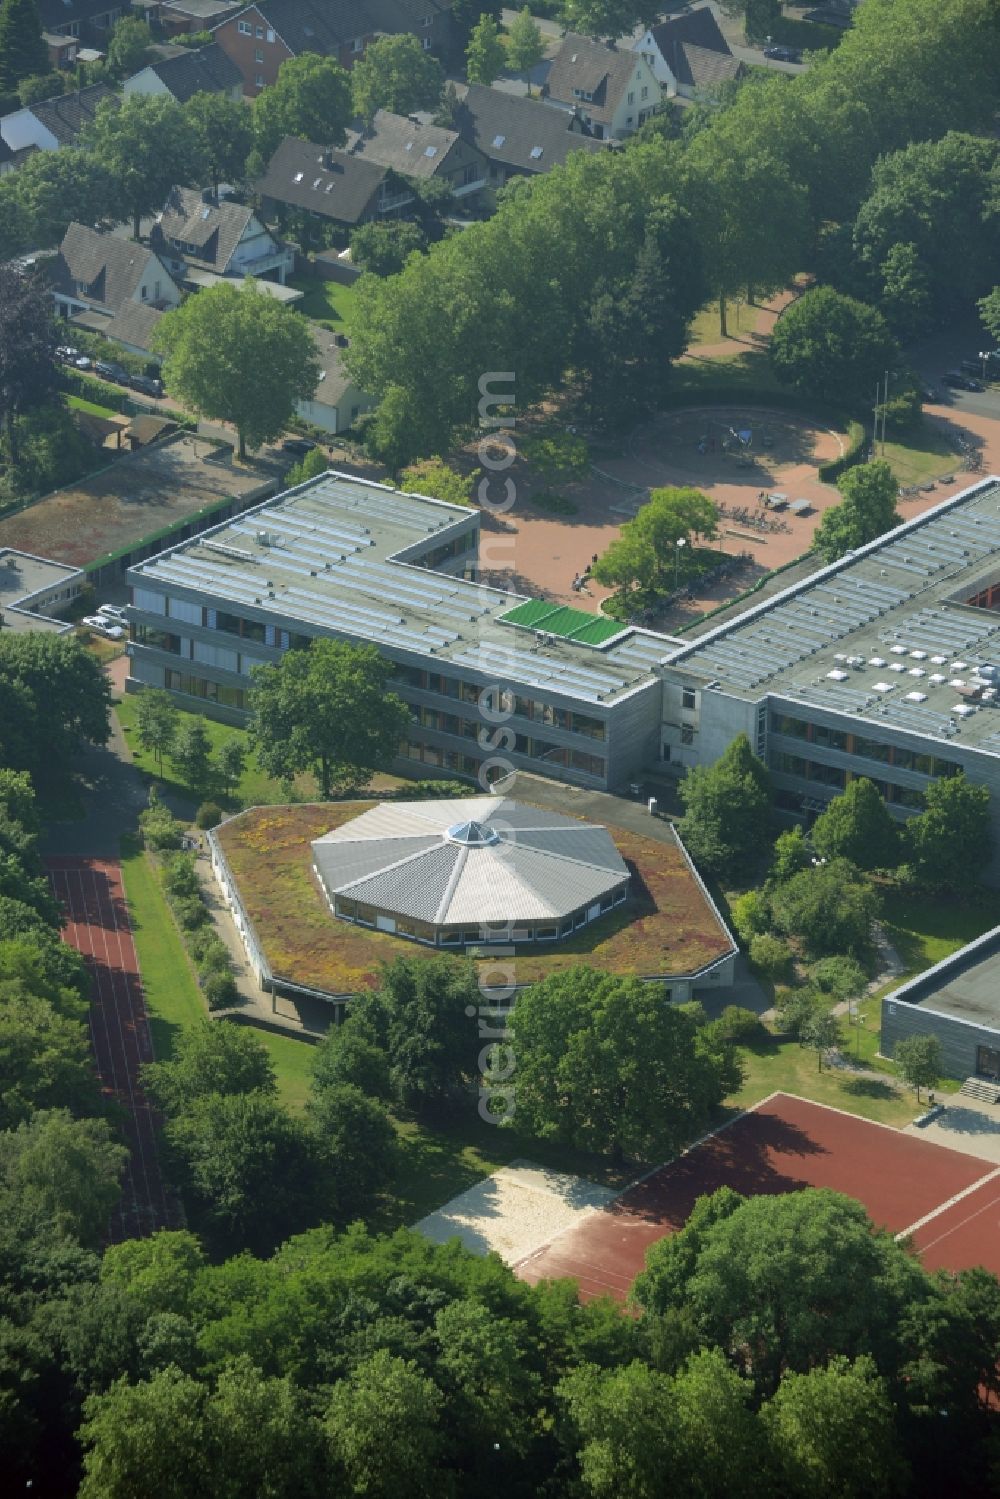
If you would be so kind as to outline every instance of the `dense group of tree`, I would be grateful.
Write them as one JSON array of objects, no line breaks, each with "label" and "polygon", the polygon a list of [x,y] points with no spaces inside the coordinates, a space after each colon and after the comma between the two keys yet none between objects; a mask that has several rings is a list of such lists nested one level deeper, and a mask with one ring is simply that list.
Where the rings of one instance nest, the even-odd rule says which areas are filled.
[{"label": "dense group of tree", "polygon": [[[987,129],[996,107],[1000,57],[1000,27],[991,0],[870,0],[836,49],[797,77],[753,75],[724,108],[703,112],[677,139],[652,131],[624,150],[594,157],[580,153],[540,179],[510,184],[495,216],[405,266],[398,276],[362,288],[347,360],[357,381],[382,402],[371,432],[373,445],[393,468],[417,454],[446,451],[454,434],[475,421],[479,377],[491,370],[514,370],[520,407],[571,377],[612,400],[622,378],[630,386],[624,414],[641,414],[644,390],[655,402],[684,343],[684,327],[707,292],[724,304],[736,293],[773,291],[797,271],[837,259],[854,262],[855,220],[867,205],[857,232],[858,256],[901,279],[907,254],[896,245],[929,246],[914,224],[889,212],[893,196],[932,220],[935,265],[963,257],[964,236],[975,219],[976,255],[961,296],[988,293],[989,181],[996,145],[946,133]],[[963,214],[939,213],[926,199],[927,166],[921,147],[937,173],[948,176],[949,160],[969,158]],[[871,406],[866,363],[864,385],[851,389],[848,374],[839,374],[829,394],[845,395],[851,408]],[[644,318],[637,280],[641,273],[658,294]],[[881,358],[885,340],[872,313],[863,322]],[[626,333],[633,306],[638,341]]]}]

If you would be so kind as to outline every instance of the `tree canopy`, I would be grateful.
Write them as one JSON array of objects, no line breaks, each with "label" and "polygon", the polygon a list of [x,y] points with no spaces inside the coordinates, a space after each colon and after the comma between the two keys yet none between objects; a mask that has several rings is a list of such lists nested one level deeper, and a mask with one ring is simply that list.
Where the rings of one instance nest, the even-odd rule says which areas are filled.
[{"label": "tree canopy", "polygon": [[814,543],[826,561],[835,561],[847,552],[873,541],[900,522],[896,507],[898,482],[892,469],[886,461],[881,459],[849,468],[839,481],[842,498],[840,504],[825,511],[815,533]]},{"label": "tree canopy", "polygon": [[472,29],[466,51],[466,72],[469,83],[490,86],[503,70],[506,62],[506,52],[497,21],[488,13],[484,12]]},{"label": "tree canopy", "polygon": [[510,1022],[513,1052],[517,1059],[516,1127],[596,1153],[610,1153],[614,1159],[647,1159],[676,1152],[704,1121],[708,1112],[738,1081],[739,1071],[725,1043],[700,1027],[697,1014],[665,1002],[661,988],[634,978],[622,978],[581,967],[549,977],[520,995]]},{"label": "tree canopy", "polygon": [[677,830],[698,866],[723,879],[751,872],[765,851],[771,819],[771,789],[769,772],[753,754],[746,734],[740,734],[713,766],[697,766],[688,770],[678,789],[685,812]]},{"label": "tree canopy", "polygon": [[129,94],[119,99],[105,99],[100,103],[91,122],[81,131],[80,143],[106,171],[113,186],[113,204],[120,217],[132,218],[133,238],[140,239],[140,219],[161,210],[171,188],[176,185],[198,186],[203,167],[196,133],[183,107],[169,95]]},{"label": "tree canopy", "polygon": [[0,4],[0,94],[10,95],[16,92],[18,84],[24,79],[47,72],[49,67],[47,48],[42,35],[42,25],[35,0],[3,0]]},{"label": "tree canopy", "polygon": [[876,387],[886,370],[898,366],[900,353],[880,311],[826,286],[820,286],[804,293],[785,310],[775,327],[769,347],[770,360],[778,380],[798,391],[819,398],[853,413],[870,410],[876,400]]},{"label": "tree canopy", "polygon": [[197,150],[216,195],[221,180],[240,181],[244,176],[247,158],[253,145],[253,116],[242,102],[216,93],[201,92],[192,96],[184,106],[185,117],[192,130]]},{"label": "tree canopy", "polygon": [[444,71],[436,58],[422,47],[419,38],[409,33],[379,37],[368,45],[363,56],[355,63],[350,76],[354,112],[370,125],[379,108],[401,115],[409,115],[418,110],[434,110],[439,103],[444,85]]},{"label": "tree canopy", "polygon": [[871,947],[874,923],[879,907],[877,893],[869,880],[852,864],[843,858],[833,858],[828,863],[802,870],[771,894],[771,908],[778,927],[788,935],[799,938],[812,956],[838,955],[863,956]]},{"label": "tree canopy", "polygon": [[925,809],[907,821],[904,837],[908,864],[918,882],[930,888],[958,895],[974,889],[989,863],[993,847],[989,808],[990,798],[988,787],[972,784],[963,774],[936,779],[924,792]]},{"label": "tree canopy", "polygon": [[325,799],[335,790],[363,788],[376,770],[386,768],[395,756],[410,713],[398,696],[386,689],[393,667],[373,646],[359,646],[318,638],[305,650],[289,651],[277,665],[266,665],[254,673],[251,686],[249,732],[260,766],[276,777],[289,779],[306,770],[315,772]]},{"label": "tree canopy", "polygon": [[280,65],[276,81],[259,95],[252,106],[256,149],[266,161],[286,135],[317,141],[326,146],[343,146],[352,113],[351,83],[349,74],[334,58],[304,52],[288,59]]},{"label": "tree canopy", "polygon": [[25,273],[13,264],[1,264],[0,269],[0,420],[5,430],[11,461],[17,463],[16,419],[21,413],[36,408],[50,398],[56,386],[54,355],[56,338],[50,293],[41,280]]},{"label": "tree canopy", "polygon": [[813,844],[818,854],[827,859],[843,857],[862,869],[892,868],[899,861],[900,849],[899,829],[873,782],[862,776],[851,781],[843,794],[833,799],[814,824],[811,835]]},{"label": "tree canopy", "polygon": [[245,458],[247,445],[255,448],[282,433],[298,402],[313,397],[321,368],[306,319],[268,296],[251,279],[242,283],[220,283],[206,289],[163,316],[153,335],[154,346],[165,354],[163,377],[167,390],[204,416],[230,422],[237,428],[240,458]]},{"label": "tree canopy", "polygon": [[652,490],[648,500],[631,520],[623,524],[620,534],[593,566],[593,573],[598,582],[618,587],[625,598],[633,588],[658,596],[669,593],[680,574],[684,548],[697,536],[711,538],[716,534],[718,510],[705,494],[692,487],[664,487]]}]

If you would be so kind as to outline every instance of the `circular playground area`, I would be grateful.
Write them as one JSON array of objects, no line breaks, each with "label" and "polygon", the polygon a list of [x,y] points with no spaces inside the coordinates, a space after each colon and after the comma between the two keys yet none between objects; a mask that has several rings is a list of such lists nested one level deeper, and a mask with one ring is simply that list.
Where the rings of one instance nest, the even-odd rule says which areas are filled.
[{"label": "circular playground area", "polygon": [[725,484],[766,489],[777,484],[818,482],[818,467],[839,457],[847,445],[844,436],[807,417],[767,408],[735,405],[731,407],[695,407],[661,415],[632,434],[625,443],[624,460],[633,470],[633,481],[652,485],[694,483],[706,489]]}]

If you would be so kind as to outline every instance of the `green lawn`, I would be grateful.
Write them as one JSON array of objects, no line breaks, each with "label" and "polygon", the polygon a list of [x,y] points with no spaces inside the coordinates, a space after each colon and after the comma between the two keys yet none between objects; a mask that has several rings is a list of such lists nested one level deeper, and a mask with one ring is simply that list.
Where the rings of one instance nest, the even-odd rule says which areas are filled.
[{"label": "green lawn", "polygon": [[[168,1060],[172,1057],[179,1032],[200,1023],[208,1014],[195,974],[161,887],[154,861],[130,839],[122,848],[122,867],[126,896],[133,928],[156,1060]],[[297,1038],[257,1029],[254,1033],[268,1051],[274,1066],[281,1100],[293,1111],[300,1111],[306,1101],[312,1062],[313,1045]]]},{"label": "green lawn", "polygon": [[[743,1051],[746,1078],[743,1087],[726,1101],[727,1107],[744,1110],[775,1091],[783,1091],[836,1107],[878,1122],[900,1127],[911,1121],[918,1109],[911,1093],[898,1094],[890,1082],[866,1078],[853,1078],[835,1070],[818,1071],[816,1052],[798,1045],[797,1040],[768,1036]],[[845,1037],[849,1028],[844,1024]]]},{"label": "green lawn", "polygon": [[[213,751],[225,740],[235,735],[244,742],[247,752],[247,764],[231,803],[246,806],[288,801],[287,788],[280,782],[268,776],[257,767],[245,730],[225,725],[201,715],[190,715],[201,717],[210,739]],[[156,770],[154,757],[139,747],[135,731],[137,696],[127,695],[114,706],[136,764],[140,769],[153,774]],[[164,760],[163,784],[194,800],[202,799],[181,781],[168,756]],[[298,776],[294,784],[296,796],[302,799],[318,798],[318,788],[312,775]]]},{"label": "green lawn", "polygon": [[[699,346],[706,345],[710,346],[722,342],[718,302],[713,300],[698,312],[692,322],[689,334],[689,350],[696,353]],[[748,334],[753,329],[759,309],[741,302],[729,304],[727,308],[727,325],[729,336]]]},{"label": "green lawn", "polygon": [[[912,434],[906,434],[901,441],[886,441],[884,457],[889,462],[901,485],[908,486],[935,480],[945,475],[954,474],[961,469],[961,462],[941,433],[928,423],[921,423]],[[882,444],[878,443],[878,456],[882,457]]]},{"label": "green lawn", "polygon": [[312,276],[290,277],[286,284],[304,293],[302,300],[295,304],[295,308],[310,319],[334,324],[338,332],[349,332],[353,316],[357,293],[354,285],[346,285]]},{"label": "green lawn", "polygon": [[67,406],[71,409],[78,410],[99,417],[107,419],[114,418],[120,414],[111,409],[69,393],[65,398]]},{"label": "green lawn", "polygon": [[194,1025],[206,1017],[207,1009],[172,915],[165,900],[155,868],[147,854],[132,840],[123,843],[122,858],[123,878],[151,1027],[154,1053],[158,1060],[168,1060],[173,1055],[175,1041],[181,1030]]},{"label": "green lawn", "polygon": [[703,358],[697,357],[697,349],[692,348],[693,358],[684,360],[674,366],[671,381],[671,397],[679,400],[682,396],[696,403],[699,396],[704,390],[732,389],[733,400],[757,398],[782,389],[774,377],[766,354],[758,350],[750,350],[729,355],[714,355]]}]

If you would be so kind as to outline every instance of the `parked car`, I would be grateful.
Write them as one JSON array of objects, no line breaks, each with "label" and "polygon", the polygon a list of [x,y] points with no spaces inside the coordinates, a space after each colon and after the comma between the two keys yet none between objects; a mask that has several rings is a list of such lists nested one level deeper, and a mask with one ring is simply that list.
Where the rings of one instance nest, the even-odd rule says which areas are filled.
[{"label": "parked car", "polygon": [[97,374],[106,379],[121,384],[128,385],[130,377],[127,370],[118,363],[111,361],[98,360],[94,366]]},{"label": "parked car", "polygon": [[75,357],[72,361],[74,367],[83,370],[90,370],[93,366],[93,362],[89,356],[82,355]]},{"label": "parked car", "polygon": [[164,387],[162,382],[159,378],[140,375],[131,376],[128,382],[131,389],[149,396],[160,398],[164,393]]},{"label": "parked car", "polygon": [[967,377],[965,387],[969,392],[981,393],[985,391],[986,387],[982,381],[977,378]]},{"label": "parked car", "polygon": [[965,374],[957,370],[949,370],[944,373],[941,378],[944,385],[953,389],[966,390],[969,388],[968,380]]},{"label": "parked car", "polygon": [[117,606],[109,604],[105,604],[98,607],[96,614],[113,624],[125,625],[127,619],[126,609],[122,606]]},{"label": "parked car", "polygon": [[960,362],[960,366],[962,371],[974,376],[979,376],[981,372],[984,361],[980,358],[974,359],[965,359]]},{"label": "parked car", "polygon": [[281,445],[282,451],[300,456],[303,456],[315,448],[317,443],[305,438],[290,438],[283,441]]},{"label": "parked car", "polygon": [[80,357],[78,350],[70,346],[58,346],[55,351],[55,356],[58,361],[65,363],[73,363]]},{"label": "parked car", "polygon": [[109,638],[117,640],[125,637],[126,632],[122,625],[116,623],[98,614],[99,615],[85,616],[80,623],[85,627]]},{"label": "parked car", "polygon": [[781,45],[774,45],[763,48],[763,56],[768,59],[798,64],[803,60],[800,50],[787,46]]}]

